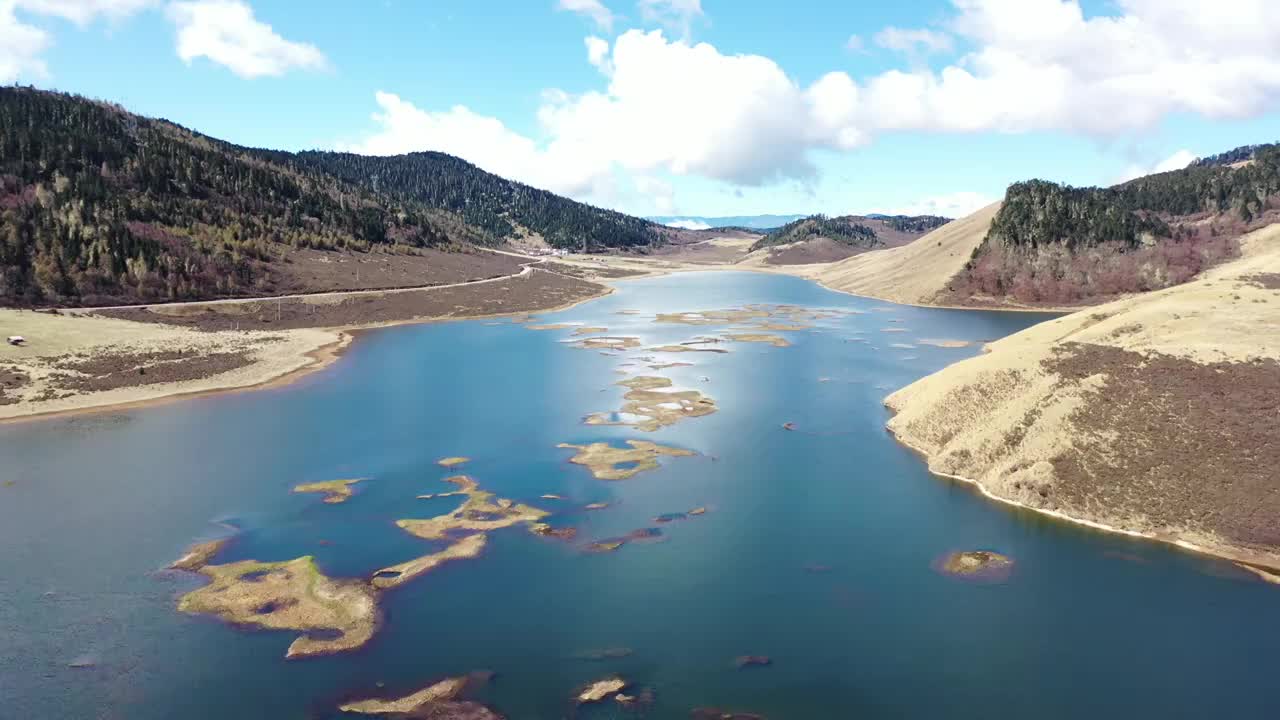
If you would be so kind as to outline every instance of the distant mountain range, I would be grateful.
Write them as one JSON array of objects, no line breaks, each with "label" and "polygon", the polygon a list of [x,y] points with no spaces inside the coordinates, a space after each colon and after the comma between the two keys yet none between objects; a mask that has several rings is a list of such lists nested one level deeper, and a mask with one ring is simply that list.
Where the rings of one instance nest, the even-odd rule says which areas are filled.
[{"label": "distant mountain range", "polygon": [[659,224],[677,228],[696,230],[724,227],[739,227],[760,230],[773,230],[806,217],[802,214],[788,215],[766,215],[732,216],[709,217],[705,216],[653,216],[646,219]]}]

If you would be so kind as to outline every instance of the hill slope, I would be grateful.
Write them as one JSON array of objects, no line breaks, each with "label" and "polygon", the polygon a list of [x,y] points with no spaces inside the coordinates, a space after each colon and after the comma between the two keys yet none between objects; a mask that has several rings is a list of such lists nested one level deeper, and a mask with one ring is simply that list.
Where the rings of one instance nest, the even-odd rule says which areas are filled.
[{"label": "hill slope", "polygon": [[791,222],[768,233],[753,245],[752,250],[824,238],[858,250],[867,250],[879,247],[901,245],[947,223],[951,219],[934,216],[879,216],[875,217],[845,216],[831,218],[824,215],[813,215]]},{"label": "hill slope", "polygon": [[[506,256],[474,251],[475,246],[493,246],[514,234],[517,222],[557,243],[613,248],[663,241],[656,226],[641,220],[587,206],[493,176],[455,158],[435,153],[379,159],[329,153],[294,154],[245,148],[208,137],[166,121],[140,117],[113,105],[55,92],[0,87],[0,303],[23,305],[72,304],[86,305],[245,296],[338,289],[365,287],[424,285],[509,274],[516,263]],[[370,254],[379,261],[359,272]]]},{"label": "hill slope", "polygon": [[1242,238],[1242,258],[1209,271],[1199,280],[1083,310],[992,343],[986,353],[951,366],[888,397],[887,404],[897,412],[889,427],[905,442],[928,455],[933,471],[974,480],[992,497],[1068,517],[1202,547],[1241,560],[1280,568],[1280,480],[1273,470],[1280,462],[1275,423],[1280,410],[1280,224]]},{"label": "hill slope", "polygon": [[1095,304],[1126,294],[1156,290],[1187,282],[1210,268],[1239,255],[1242,235],[1280,221],[1280,145],[1246,146],[1194,163],[1188,169],[1147,176],[1110,188],[1077,188],[1036,180],[1010,185],[1004,201],[943,227],[902,248],[879,249],[819,268],[795,270],[835,289],[896,301],[923,304],[1038,307]]},{"label": "hill slope", "polygon": [[826,239],[853,248],[867,250],[883,245],[873,228],[851,216],[832,218],[822,215],[814,215],[787,224],[766,234],[751,247],[752,251],[775,246],[820,239]]},{"label": "hill slope", "polygon": [[368,156],[329,152],[304,152],[296,154],[269,152],[268,157],[309,171],[327,174],[371,192],[380,192],[403,201],[409,201],[458,214],[466,222],[504,240],[518,238],[526,231],[538,234],[551,246],[586,251],[610,248],[646,248],[664,242],[662,229],[647,220],[588,205],[488,173],[463,160],[439,152],[423,152],[397,156]]},{"label": "hill slope", "polygon": [[962,270],[986,235],[992,220],[1000,206],[993,204],[965,218],[953,221],[903,246],[871,251],[826,266],[796,271],[833,289],[910,304],[926,304],[934,302],[952,277]]},{"label": "hill slope", "polygon": [[1209,267],[1239,254],[1238,237],[1280,220],[1280,146],[1243,147],[1180,170],[1147,176],[1111,188],[1077,188],[1041,181],[1022,182],[1011,186],[984,242],[950,286],[952,302],[976,298],[1032,304],[1064,305],[1099,302],[1122,294],[1160,289],[1183,283]]}]

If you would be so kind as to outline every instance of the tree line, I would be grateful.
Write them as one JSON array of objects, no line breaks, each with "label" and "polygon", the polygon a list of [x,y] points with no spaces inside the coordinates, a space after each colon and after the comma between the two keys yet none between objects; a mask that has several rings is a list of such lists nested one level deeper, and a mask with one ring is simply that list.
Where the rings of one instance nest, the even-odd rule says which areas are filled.
[{"label": "tree line", "polygon": [[494,176],[456,158],[433,152],[395,158],[370,158],[338,153],[288,153],[246,148],[210,138],[170,122],[133,115],[115,104],[25,87],[0,87],[0,301],[10,305],[81,304],[192,299],[258,294],[268,290],[277,266],[295,249],[407,252],[422,248],[448,249],[494,245],[523,232],[539,233],[555,246],[595,249],[657,245],[665,239],[652,223],[579,203]]}]

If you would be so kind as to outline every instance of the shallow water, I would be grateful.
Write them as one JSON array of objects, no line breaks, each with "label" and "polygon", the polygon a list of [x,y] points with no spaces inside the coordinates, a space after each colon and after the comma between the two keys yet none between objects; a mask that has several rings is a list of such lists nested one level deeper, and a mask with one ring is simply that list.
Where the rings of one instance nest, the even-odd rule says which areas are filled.
[{"label": "shallow water", "polygon": [[[886,434],[883,396],[919,377],[981,350],[914,346],[913,338],[994,340],[1045,316],[919,309],[839,295],[797,279],[757,274],[700,273],[622,283],[612,296],[543,319],[608,326],[610,335],[642,335],[648,345],[679,342],[718,328],[653,324],[643,313],[715,309],[750,303],[788,303],[864,311],[786,335],[793,347],[734,342],[730,354],[686,353],[664,357],[695,365],[656,372],[716,398],[720,412],[649,433],[579,423],[586,413],[620,408],[617,366],[645,351],[603,354],[564,343],[572,331],[532,331],[518,324],[468,322],[395,328],[369,333],[331,368],[283,388],[0,428],[1,478],[15,482],[0,492],[0,718],[333,718],[343,697],[416,690],[439,677],[487,668],[499,674],[482,696],[514,720],[570,717],[573,689],[615,671],[657,693],[645,718],[684,718],[697,705],[760,713],[770,718],[1215,717],[1273,718],[1279,714],[1280,592],[1216,561],[995,506],[966,487],[930,476],[921,460]],[[294,633],[245,631],[175,612],[175,597],[199,584],[193,577],[156,572],[193,542],[239,528],[238,540],[215,560],[283,560],[311,553],[330,577],[357,577],[431,551],[433,546],[397,529],[394,519],[446,513],[458,499],[416,500],[416,494],[450,491],[435,460],[453,454],[474,458],[464,469],[490,491],[557,512],[552,521],[581,529],[576,545],[532,536],[517,527],[493,533],[482,557],[446,565],[385,594],[386,623],[370,645],[354,653],[297,661],[283,659]],[[699,457],[661,459],[662,468],[621,482],[597,481],[556,444],[633,438],[696,450]],[[1018,562],[1008,583],[979,585],[941,576],[930,565],[948,550],[994,548]],[[662,535],[606,554],[583,554],[579,545],[653,526],[655,517],[705,506],[710,512],[661,524]],[[368,476],[345,505],[289,492],[297,483]],[[578,711],[580,718],[630,717],[614,705]],[[769,655],[769,667],[735,669],[740,655]],[[622,646],[634,653],[591,662],[580,656]],[[590,502],[611,502],[606,510],[582,512]]]}]

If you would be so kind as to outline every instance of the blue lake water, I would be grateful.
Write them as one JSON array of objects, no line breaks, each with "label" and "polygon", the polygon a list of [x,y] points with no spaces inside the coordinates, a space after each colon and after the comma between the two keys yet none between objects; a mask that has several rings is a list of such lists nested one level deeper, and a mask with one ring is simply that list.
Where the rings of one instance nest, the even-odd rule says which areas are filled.
[{"label": "blue lake water", "polygon": [[[655,344],[685,340],[717,328],[653,324],[652,313],[779,303],[861,310],[790,334],[791,348],[735,342],[730,354],[690,353],[668,358],[697,364],[656,373],[715,397],[720,412],[652,432],[581,424],[584,414],[620,408],[617,366],[627,360],[568,346],[569,331],[532,331],[517,323],[480,321],[400,327],[366,334],[337,364],[287,387],[0,428],[0,516],[0,717],[124,719],[337,718],[337,702],[354,695],[409,692],[439,678],[485,668],[498,674],[481,698],[513,719],[636,717],[615,705],[573,710],[573,689],[615,671],[656,693],[643,718],[686,718],[699,705],[787,718],[1071,718],[1280,717],[1280,592],[1214,560],[1009,510],[926,471],[924,462],[886,434],[885,394],[980,349],[891,348],[923,337],[991,341],[1046,317],[909,308],[832,293],[798,279],[757,274],[699,273],[621,283],[616,294],[543,319],[596,325]],[[240,536],[217,560],[282,560],[310,554],[331,577],[360,577],[434,548],[395,527],[394,519],[440,515],[454,500],[415,500],[417,494],[451,490],[435,460],[453,454],[474,458],[465,470],[490,491],[557,512],[553,522],[580,528],[578,544],[532,536],[518,527],[495,532],[481,558],[449,564],[384,595],[385,623],[371,644],[353,653],[286,662],[292,632],[252,632],[176,612],[176,597],[200,584],[194,576],[156,572],[197,541],[239,526]],[[696,450],[699,457],[663,459],[661,468],[621,482],[597,481],[556,444],[634,438]],[[1018,561],[1008,583],[982,586],[938,575],[930,564],[948,550],[994,548]],[[580,544],[652,526],[654,517],[709,506],[707,515],[663,524],[662,541],[631,544],[612,554],[583,554]],[[298,483],[344,477],[371,477],[345,505],[289,492]],[[617,646],[634,649],[626,658],[589,662],[573,656]],[[768,654],[772,666],[738,670],[733,658]],[[610,502],[603,512],[574,510],[590,502]]]}]

